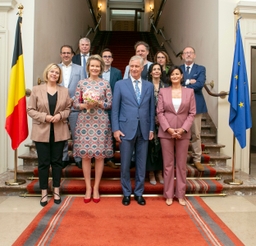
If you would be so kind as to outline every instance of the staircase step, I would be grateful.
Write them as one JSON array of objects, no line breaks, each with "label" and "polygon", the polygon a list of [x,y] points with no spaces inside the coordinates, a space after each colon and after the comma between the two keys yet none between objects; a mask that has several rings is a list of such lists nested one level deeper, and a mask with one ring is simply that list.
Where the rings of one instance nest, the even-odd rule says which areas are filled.
[{"label": "staircase step", "polygon": [[38,164],[38,162],[37,153],[33,151],[29,151],[31,152],[26,152],[26,153],[19,156],[18,157],[18,158],[23,160],[23,165],[26,166],[37,166]]},{"label": "staircase step", "polygon": [[217,135],[214,133],[203,133],[202,131],[201,136],[201,140],[203,144],[206,143],[216,143],[216,139]]},{"label": "staircase step", "polygon": [[221,166],[226,166],[226,161],[230,159],[231,159],[231,157],[221,153],[217,154],[219,153],[213,154],[215,153],[209,155],[211,160],[210,162],[213,164]]},{"label": "staircase step", "polygon": [[[187,177],[215,177],[217,172],[215,168],[211,166],[207,165],[204,165],[205,170],[203,172],[199,172],[194,166],[189,165],[188,164],[186,168],[187,170]],[[74,165],[70,165],[68,166],[62,170],[62,177],[65,178],[79,178],[79,177],[83,178],[83,171]],[[120,169],[114,169],[107,166],[104,166],[104,170],[102,176],[102,178],[114,179],[118,178],[119,180],[120,176]],[[135,168],[130,169],[130,174],[131,178],[135,178]],[[34,177],[38,177],[38,168],[35,168],[33,174]],[[95,176],[95,171],[93,168],[91,175],[93,179]],[[50,172],[50,176],[52,176],[51,171]]]},{"label": "staircase step", "polygon": [[[186,189],[186,194],[204,194],[208,193],[212,194],[221,193],[224,187],[218,181],[214,180],[187,180]],[[85,194],[85,184],[84,180],[72,180],[64,179],[61,183],[61,194]],[[119,180],[106,180],[102,179],[100,185],[99,189],[101,194],[122,194],[121,184]],[[163,194],[163,185],[159,183],[155,185],[151,185],[149,182],[145,182],[144,194]],[[36,194],[42,192],[39,188],[39,184],[38,180],[33,180],[27,187],[28,192],[31,194]],[[131,180],[132,188],[134,191],[135,182],[134,180]],[[51,180],[49,182],[49,187],[52,187]]]},{"label": "staircase step", "polygon": [[225,147],[226,146],[222,144],[210,143],[205,143],[203,144],[204,146],[204,153],[207,154],[217,154],[217,156],[220,152],[220,148],[221,149]]}]

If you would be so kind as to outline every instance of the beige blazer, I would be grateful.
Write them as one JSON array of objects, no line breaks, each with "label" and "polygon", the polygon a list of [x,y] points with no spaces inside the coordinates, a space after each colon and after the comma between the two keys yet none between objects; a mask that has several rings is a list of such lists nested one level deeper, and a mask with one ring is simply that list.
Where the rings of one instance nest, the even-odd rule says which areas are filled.
[{"label": "beige blazer", "polygon": [[165,131],[169,128],[175,128],[173,129],[181,128],[186,129],[187,133],[182,134],[182,139],[190,139],[191,135],[190,129],[192,125],[196,111],[196,107],[194,93],[193,89],[186,88],[182,87],[182,97],[181,104],[177,112],[175,110],[172,101],[172,86],[167,88],[161,88],[159,94],[158,99],[157,110],[157,114],[158,120],[160,125],[158,135],[159,138],[171,138],[170,134]]},{"label": "beige blazer", "polygon": [[[29,99],[27,110],[28,115],[32,118],[32,123],[31,140],[38,142],[49,142],[50,134],[50,123],[45,121],[46,115],[50,115],[47,92],[47,84],[44,84],[33,87],[31,95]],[[54,115],[60,113],[61,115],[61,120],[58,122],[53,124],[54,126],[54,132],[55,142],[62,141],[66,140],[70,138],[70,131],[69,133],[68,123],[67,119],[70,113],[71,105],[71,100],[69,94],[68,89],[64,87],[57,85],[57,101],[55,110]]]}]

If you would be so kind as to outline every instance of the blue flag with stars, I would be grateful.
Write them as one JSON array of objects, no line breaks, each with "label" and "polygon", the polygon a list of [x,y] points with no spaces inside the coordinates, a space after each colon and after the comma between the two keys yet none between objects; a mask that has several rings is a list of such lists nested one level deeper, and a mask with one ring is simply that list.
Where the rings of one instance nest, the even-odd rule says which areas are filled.
[{"label": "blue flag with stars", "polygon": [[240,23],[238,19],[237,24],[236,37],[236,41],[231,79],[230,90],[228,100],[230,104],[230,109],[229,124],[234,133],[234,134],[240,145],[243,149],[246,145],[246,129],[252,128],[252,123],[250,105],[249,97],[248,82],[244,54],[243,47],[240,30]]}]

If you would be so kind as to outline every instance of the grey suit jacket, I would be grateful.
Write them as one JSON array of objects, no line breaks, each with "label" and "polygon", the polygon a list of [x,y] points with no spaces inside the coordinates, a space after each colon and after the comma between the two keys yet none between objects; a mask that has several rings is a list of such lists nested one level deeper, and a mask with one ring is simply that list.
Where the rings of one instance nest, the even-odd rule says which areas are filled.
[{"label": "grey suit jacket", "polygon": [[[82,66],[80,66],[76,64],[72,63],[72,67],[70,77],[68,88],[70,98],[72,98],[74,100],[76,88],[79,81],[84,79],[85,77],[84,71]],[[63,66],[62,63],[57,65],[62,69]],[[62,81],[60,85],[64,86],[64,81]],[[72,111],[74,111],[74,109],[72,106]]]}]

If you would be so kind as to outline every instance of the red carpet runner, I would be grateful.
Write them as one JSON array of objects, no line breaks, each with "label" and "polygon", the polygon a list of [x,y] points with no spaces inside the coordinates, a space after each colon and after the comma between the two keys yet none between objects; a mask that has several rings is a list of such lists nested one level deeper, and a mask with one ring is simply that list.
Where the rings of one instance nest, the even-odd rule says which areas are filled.
[{"label": "red carpet runner", "polygon": [[234,234],[202,200],[200,197],[190,197],[186,200],[188,206],[182,207],[176,200],[171,206],[167,207],[163,198],[146,198],[147,206],[140,206],[132,199],[130,206],[125,207],[121,203],[121,198],[102,198],[100,203],[96,204],[92,202],[87,204],[83,204],[83,198],[68,197],[59,205],[54,204],[52,198],[48,205],[39,213],[27,228],[19,237],[13,245],[15,246],[26,245],[87,245],[130,246],[173,245],[171,246],[190,245],[234,245],[238,246],[243,244]]},{"label": "red carpet runner", "polygon": [[[83,179],[83,175],[82,170],[77,168],[76,166],[71,165],[63,170],[63,177],[61,184],[61,194],[85,194],[85,183]],[[222,193],[223,187],[221,183],[213,179],[187,179],[186,193],[191,194]],[[120,169],[113,169],[106,166],[104,168],[103,177],[100,186],[100,194],[122,194],[121,184],[119,179],[120,177]],[[204,172],[198,172],[196,168],[192,167],[191,165],[187,165],[187,177],[216,177],[216,171],[213,167],[206,165]],[[151,185],[147,179],[145,182],[145,194],[163,194],[163,185],[158,182],[157,185]],[[37,193],[40,194],[39,184],[38,180],[33,180],[27,187],[28,193],[35,194]],[[131,177],[134,177],[135,168],[131,169]],[[38,176],[38,169],[35,169],[34,176]],[[134,180],[132,180],[132,185],[134,188]],[[50,180],[49,187],[52,187]],[[94,173],[92,173],[92,177],[94,177]],[[78,180],[74,178],[80,178]]]}]

